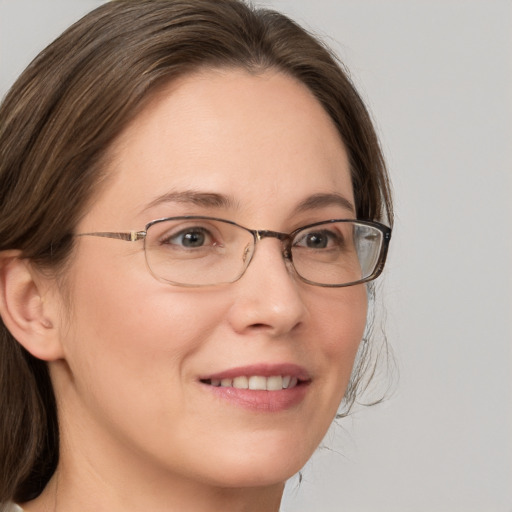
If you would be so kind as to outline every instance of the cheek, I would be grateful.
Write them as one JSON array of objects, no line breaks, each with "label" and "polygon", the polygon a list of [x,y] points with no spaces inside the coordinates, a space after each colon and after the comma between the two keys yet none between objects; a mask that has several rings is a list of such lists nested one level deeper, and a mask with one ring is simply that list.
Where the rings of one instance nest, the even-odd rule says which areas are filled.
[{"label": "cheek", "polygon": [[88,262],[82,265],[78,261],[75,269],[71,292],[72,310],[66,342],[66,359],[78,383],[82,381],[83,387],[91,386],[95,394],[103,393],[105,389],[123,389],[126,393],[137,392],[140,387],[137,383],[144,382],[152,386],[168,386],[184,372],[183,366],[215,328],[216,323],[222,315],[222,304],[201,293],[192,294],[184,289],[177,289],[158,282],[146,270],[144,261],[138,261],[129,268],[92,262],[86,253],[82,259]]},{"label": "cheek", "polygon": [[[223,304],[218,300],[214,301],[207,293],[193,293],[170,287],[155,280],[145,268],[126,279],[114,268],[92,273],[88,267],[76,271],[71,295],[73,310],[66,339],[66,361],[72,378],[59,387],[61,400],[67,407],[66,418],[77,418],[101,439],[119,439],[155,454],[168,444],[171,434],[177,438],[188,433],[175,418],[196,417],[185,414],[193,403],[190,385],[193,362],[223,316]],[[144,447],[151,444],[153,450]]]},{"label": "cheek", "polygon": [[326,355],[335,356],[337,362],[344,366],[353,359],[345,356],[355,355],[365,329],[368,303],[365,286],[360,285],[337,290],[337,295],[324,302],[324,306],[317,310],[319,329],[322,328],[325,337],[319,342],[323,345]]},{"label": "cheek", "polygon": [[329,404],[325,407],[334,414],[345,393],[351,374],[355,358],[365,330],[367,314],[367,297],[366,288],[362,285],[337,290],[330,300],[324,302],[324,306],[317,310],[317,315],[316,329],[318,333],[316,340],[318,345],[317,352],[321,358],[323,367],[327,369],[325,376],[325,381],[327,392],[325,397]]}]

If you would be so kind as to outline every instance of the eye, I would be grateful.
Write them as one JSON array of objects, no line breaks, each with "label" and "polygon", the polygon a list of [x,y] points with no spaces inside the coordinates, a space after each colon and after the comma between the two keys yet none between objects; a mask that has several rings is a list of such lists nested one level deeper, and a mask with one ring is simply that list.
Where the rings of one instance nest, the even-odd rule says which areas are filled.
[{"label": "eye", "polygon": [[184,233],[179,234],[177,238],[182,245],[186,247],[196,247],[203,246],[208,238],[206,234],[203,230],[199,230],[190,230]]},{"label": "eye", "polygon": [[303,247],[311,249],[331,249],[335,247],[339,247],[342,243],[342,239],[339,233],[325,229],[320,229],[322,230],[310,231],[305,233],[301,233],[293,245],[296,247]]},{"label": "eye", "polygon": [[162,237],[160,243],[163,245],[172,245],[184,248],[199,248],[217,245],[212,233],[206,228],[198,226],[185,228],[173,233],[169,233]]}]

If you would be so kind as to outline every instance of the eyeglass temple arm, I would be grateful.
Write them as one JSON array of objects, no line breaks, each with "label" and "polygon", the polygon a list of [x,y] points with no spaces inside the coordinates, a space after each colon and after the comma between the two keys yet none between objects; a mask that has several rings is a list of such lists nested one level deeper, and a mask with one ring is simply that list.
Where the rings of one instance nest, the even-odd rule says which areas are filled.
[{"label": "eyeglass temple arm", "polygon": [[102,232],[80,233],[75,236],[92,236],[108,238],[124,240],[125,241],[135,241],[139,240],[144,239],[146,235],[146,231],[132,231],[128,232]]}]

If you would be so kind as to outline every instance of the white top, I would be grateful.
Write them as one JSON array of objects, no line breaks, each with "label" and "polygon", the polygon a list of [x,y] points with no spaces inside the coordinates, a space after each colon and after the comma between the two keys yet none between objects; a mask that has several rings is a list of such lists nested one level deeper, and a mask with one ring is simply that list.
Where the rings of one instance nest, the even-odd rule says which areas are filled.
[{"label": "white top", "polygon": [[12,504],[8,504],[7,512],[23,512],[23,509],[17,505],[13,503]]}]

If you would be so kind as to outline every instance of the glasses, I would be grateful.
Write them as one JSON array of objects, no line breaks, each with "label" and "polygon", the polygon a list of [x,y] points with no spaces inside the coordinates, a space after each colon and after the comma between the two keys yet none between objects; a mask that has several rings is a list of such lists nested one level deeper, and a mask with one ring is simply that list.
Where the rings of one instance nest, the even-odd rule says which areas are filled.
[{"label": "glasses", "polygon": [[110,238],[133,242],[143,240],[147,266],[156,279],[173,285],[195,287],[232,283],[241,278],[252,260],[258,242],[265,238],[277,238],[282,244],[282,256],[291,266],[300,280],[312,285],[327,287],[344,287],[371,281],[379,276],[383,269],[391,236],[391,228],[377,222],[339,219],[318,222],[299,228],[288,234],[269,230],[252,230],[225,219],[196,216],[183,216],[158,219],[148,223],[143,231],[81,233],[76,236],[93,236]]}]

